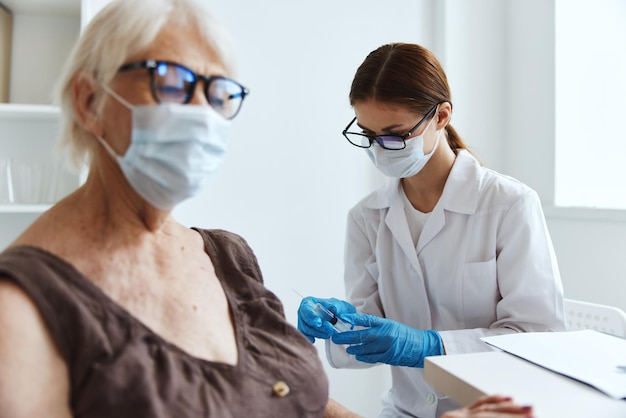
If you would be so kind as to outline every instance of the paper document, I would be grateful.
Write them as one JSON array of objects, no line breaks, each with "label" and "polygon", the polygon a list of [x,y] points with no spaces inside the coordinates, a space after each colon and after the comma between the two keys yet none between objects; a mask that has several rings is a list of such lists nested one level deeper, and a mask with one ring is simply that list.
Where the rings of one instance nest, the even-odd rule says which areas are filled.
[{"label": "paper document", "polygon": [[591,330],[552,332],[535,332],[511,334],[480,338],[485,342],[500,349],[558,373],[591,385],[614,399],[626,399],[626,339]]}]

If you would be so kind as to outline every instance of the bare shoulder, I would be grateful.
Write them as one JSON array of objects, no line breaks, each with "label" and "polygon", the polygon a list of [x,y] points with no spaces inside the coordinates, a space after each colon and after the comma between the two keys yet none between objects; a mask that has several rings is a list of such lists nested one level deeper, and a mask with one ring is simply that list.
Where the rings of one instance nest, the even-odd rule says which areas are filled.
[{"label": "bare shoulder", "polygon": [[[0,325],[4,331],[10,332],[13,331],[19,332],[22,334],[30,332],[31,330],[18,326],[26,321],[26,323],[38,321],[39,314],[36,307],[24,290],[22,290],[19,286],[0,276]],[[1,343],[7,339],[2,339],[0,342]]]},{"label": "bare shoulder", "polygon": [[69,381],[67,368],[51,338],[36,307],[30,298],[20,287],[0,277],[0,351],[0,416],[23,417],[29,416],[70,417],[69,404]]},{"label": "bare shoulder", "polygon": [[66,228],[57,228],[62,222],[58,215],[58,213],[55,206],[45,212],[27,227],[9,246],[27,245],[31,245],[47,249],[54,246],[58,243],[68,241]]}]

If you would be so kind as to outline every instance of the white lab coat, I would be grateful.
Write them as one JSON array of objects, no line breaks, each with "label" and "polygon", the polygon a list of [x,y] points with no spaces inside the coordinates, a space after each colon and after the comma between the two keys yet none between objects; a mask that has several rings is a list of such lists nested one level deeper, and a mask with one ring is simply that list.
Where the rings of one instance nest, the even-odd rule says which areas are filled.
[{"label": "white lab coat", "polygon": [[[557,263],[538,196],[533,190],[516,180],[480,166],[470,153],[461,149],[457,156],[441,197],[425,223],[416,247],[413,243],[406,218],[399,179],[394,179],[362,200],[349,212],[345,253],[345,286],[348,300],[362,312],[392,319],[418,329],[434,329],[439,331],[447,354],[487,351],[491,349],[478,337],[524,331],[563,331],[565,327],[563,308],[563,290]],[[383,416],[430,418],[441,412],[437,407],[439,395],[423,378],[423,368],[392,367],[392,388],[383,401]],[[328,362],[334,367],[360,368],[371,366],[346,355],[343,347],[327,342]]]}]

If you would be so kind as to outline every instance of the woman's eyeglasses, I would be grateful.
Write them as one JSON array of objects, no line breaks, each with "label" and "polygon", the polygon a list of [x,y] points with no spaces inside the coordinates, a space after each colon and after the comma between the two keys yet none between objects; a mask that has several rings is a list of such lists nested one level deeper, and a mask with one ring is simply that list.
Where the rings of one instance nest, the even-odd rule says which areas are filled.
[{"label": "woman's eyeglasses", "polygon": [[156,103],[171,103],[186,104],[192,99],[196,86],[200,80],[204,81],[204,92],[210,106],[226,119],[233,119],[240,110],[243,100],[249,93],[248,89],[232,79],[220,76],[208,76],[197,74],[190,69],[180,64],[166,61],[147,60],[126,64],[120,67],[118,71],[124,71],[143,68],[147,69],[150,76],[151,91]]},{"label": "woman's eyeglasses", "polygon": [[438,105],[435,105],[415,126],[404,135],[383,135],[377,136],[354,132],[347,132],[356,120],[356,116],[342,132],[343,136],[353,145],[362,148],[370,148],[374,142],[385,149],[392,150],[400,150],[406,147],[405,141],[431,116],[433,115]]}]

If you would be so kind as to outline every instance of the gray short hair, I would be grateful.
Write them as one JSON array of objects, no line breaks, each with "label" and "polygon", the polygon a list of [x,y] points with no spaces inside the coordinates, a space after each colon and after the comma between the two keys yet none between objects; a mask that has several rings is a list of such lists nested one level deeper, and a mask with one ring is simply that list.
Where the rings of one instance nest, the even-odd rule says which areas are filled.
[{"label": "gray short hair", "polygon": [[[80,72],[90,75],[95,82],[106,85],[113,79],[121,65],[130,57],[149,47],[163,28],[171,24],[196,28],[208,45],[217,54],[228,75],[233,75],[234,67],[231,37],[214,17],[195,0],[113,0],[92,19],[83,32],[73,49],[57,84],[55,98],[61,109],[60,137],[58,143],[60,150],[67,153],[68,161],[73,168],[79,168],[90,161],[96,142],[92,134],[85,131],[78,122],[72,96],[72,82],[75,75]],[[103,102],[101,94],[95,97],[95,108],[100,110]]]}]

